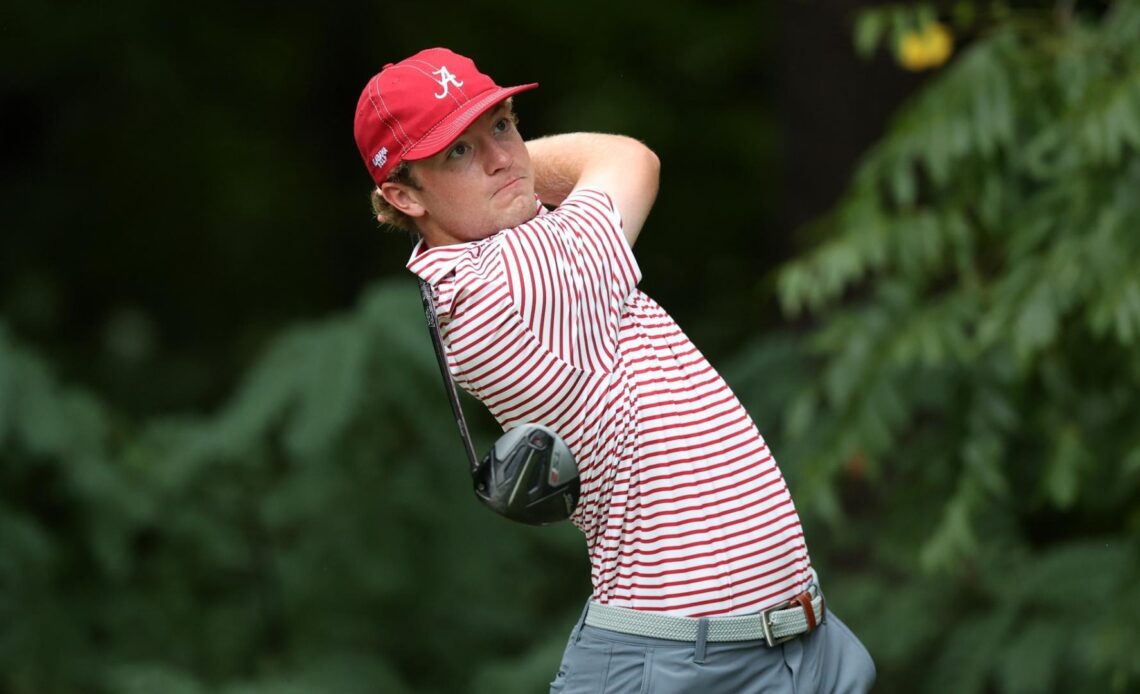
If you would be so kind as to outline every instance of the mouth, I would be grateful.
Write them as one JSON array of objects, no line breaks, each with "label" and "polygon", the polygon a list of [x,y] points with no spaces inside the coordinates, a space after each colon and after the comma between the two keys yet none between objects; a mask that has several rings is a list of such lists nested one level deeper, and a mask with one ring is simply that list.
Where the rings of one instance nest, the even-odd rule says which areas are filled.
[{"label": "mouth", "polygon": [[500,193],[512,188],[524,180],[524,176],[519,176],[512,179],[496,190],[492,195],[492,198]]}]

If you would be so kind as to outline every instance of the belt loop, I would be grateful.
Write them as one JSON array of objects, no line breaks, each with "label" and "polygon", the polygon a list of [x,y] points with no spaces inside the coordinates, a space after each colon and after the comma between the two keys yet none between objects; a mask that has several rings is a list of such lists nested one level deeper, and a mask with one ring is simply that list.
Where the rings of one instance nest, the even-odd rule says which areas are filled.
[{"label": "belt loop", "polygon": [[827,617],[826,600],[823,594],[816,570],[813,568],[811,569],[812,581],[811,588],[814,588],[814,592],[821,599],[821,613],[819,621],[820,624],[825,623]]},{"label": "belt loop", "polygon": [[591,601],[588,597],[581,614],[572,632],[572,638],[574,643],[578,643],[580,637],[580,633],[588,613]]},{"label": "belt loop", "polygon": [[694,663],[699,664],[703,664],[706,656],[707,636],[709,622],[709,618],[700,618],[697,625],[697,631],[694,656]]}]

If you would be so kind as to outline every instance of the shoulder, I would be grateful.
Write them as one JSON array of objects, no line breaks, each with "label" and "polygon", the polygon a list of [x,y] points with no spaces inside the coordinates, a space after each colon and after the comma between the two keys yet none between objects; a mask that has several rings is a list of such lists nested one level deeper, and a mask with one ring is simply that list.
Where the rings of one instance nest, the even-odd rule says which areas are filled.
[{"label": "shoulder", "polygon": [[499,242],[507,247],[514,248],[553,243],[577,245],[582,242],[612,237],[622,229],[622,219],[611,196],[603,190],[595,188],[582,188],[575,191],[551,212],[544,209],[540,214],[523,224],[504,231]]},{"label": "shoulder", "polygon": [[616,220],[621,221],[613,199],[607,192],[597,188],[579,188],[574,191],[566,199],[552,214],[557,216],[580,219],[584,218],[589,221],[611,223]]}]

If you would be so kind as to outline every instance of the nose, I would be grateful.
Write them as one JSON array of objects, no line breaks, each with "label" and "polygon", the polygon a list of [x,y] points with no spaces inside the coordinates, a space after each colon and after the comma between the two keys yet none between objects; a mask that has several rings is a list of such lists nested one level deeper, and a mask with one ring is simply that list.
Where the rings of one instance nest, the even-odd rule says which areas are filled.
[{"label": "nose", "polygon": [[484,163],[485,169],[488,174],[493,174],[505,168],[508,168],[513,162],[513,158],[509,150],[500,143],[493,139],[489,139],[483,150],[485,154]]}]

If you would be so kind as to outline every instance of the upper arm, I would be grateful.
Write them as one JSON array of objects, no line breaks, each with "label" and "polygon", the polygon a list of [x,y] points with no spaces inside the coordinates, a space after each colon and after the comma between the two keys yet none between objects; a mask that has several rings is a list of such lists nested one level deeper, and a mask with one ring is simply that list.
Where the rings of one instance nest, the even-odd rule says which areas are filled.
[{"label": "upper arm", "polygon": [[627,300],[640,278],[640,271],[628,241],[619,233],[623,223],[610,195],[600,190],[579,190],[556,210],[503,235],[501,257],[505,283],[518,316],[543,346],[565,362],[589,372],[609,372],[616,360],[621,319]]}]

